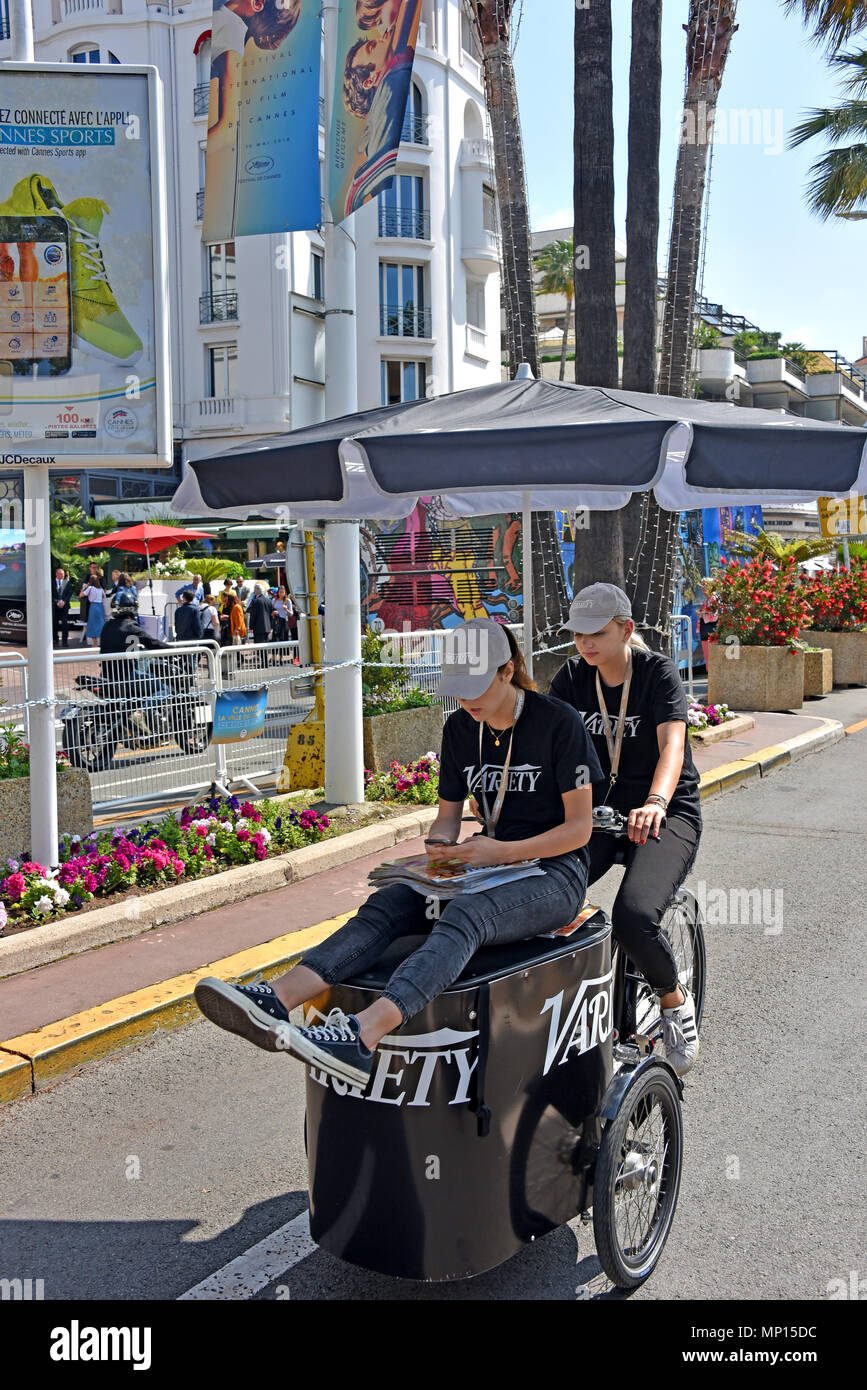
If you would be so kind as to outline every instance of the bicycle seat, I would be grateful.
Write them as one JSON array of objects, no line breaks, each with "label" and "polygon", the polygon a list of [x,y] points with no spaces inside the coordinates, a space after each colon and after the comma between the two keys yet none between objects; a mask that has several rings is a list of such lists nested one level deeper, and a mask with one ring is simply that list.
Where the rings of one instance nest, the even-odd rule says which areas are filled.
[{"label": "bicycle seat", "polygon": [[[610,919],[601,909],[593,907],[582,922],[583,911],[575,920],[581,922],[574,932],[566,936],[541,935],[515,942],[484,947],[472,957],[450,989],[475,986],[535,967],[556,957],[587,946],[608,934],[611,929]],[[389,946],[377,962],[347,980],[345,984],[378,990],[384,988],[393,973],[403,961],[427,940],[425,933],[401,937]]]}]

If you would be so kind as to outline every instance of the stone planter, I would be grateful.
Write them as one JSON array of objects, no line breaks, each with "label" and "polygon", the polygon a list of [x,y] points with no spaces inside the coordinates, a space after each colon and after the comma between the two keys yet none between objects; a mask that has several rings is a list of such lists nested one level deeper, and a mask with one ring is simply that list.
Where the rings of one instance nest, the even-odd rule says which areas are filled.
[{"label": "stone planter", "polygon": [[724,644],[709,643],[708,704],[726,703],[732,711],[782,711],[800,709],[803,703],[804,687],[804,655],[787,647],[742,645],[733,648]]},{"label": "stone planter", "polygon": [[[0,779],[0,858],[20,858],[30,844],[30,778]],[[78,834],[83,837],[93,831],[92,801],[89,775],[85,770],[69,768],[57,773],[58,825],[61,833]]]},{"label": "stone planter", "polygon": [[829,647],[824,647],[819,650],[804,653],[805,662],[804,675],[804,698],[820,698],[831,692],[833,683],[833,663],[832,652]]},{"label": "stone planter", "polygon": [[441,704],[363,718],[363,745],[364,767],[375,772],[388,771],[393,760],[405,764],[416,760],[432,749],[439,754],[442,736],[443,716]]},{"label": "stone planter", "polygon": [[802,639],[811,645],[831,649],[833,663],[833,685],[850,685],[867,686],[867,632],[828,632],[808,630],[799,634]]}]

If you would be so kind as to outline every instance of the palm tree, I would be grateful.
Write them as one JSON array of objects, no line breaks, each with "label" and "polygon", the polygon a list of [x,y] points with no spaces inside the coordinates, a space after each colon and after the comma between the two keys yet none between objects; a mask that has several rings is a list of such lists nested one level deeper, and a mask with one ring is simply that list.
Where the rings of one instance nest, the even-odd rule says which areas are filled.
[{"label": "palm tree", "polygon": [[[511,18],[515,0],[465,0],[466,12],[471,17],[481,49],[493,146],[494,166],[502,239],[502,279],[510,370],[512,377],[522,362],[528,363],[537,378],[541,375],[524,158],[511,45]],[[525,634],[525,642],[557,638],[568,609],[568,595],[554,513],[533,513],[532,538],[523,538],[533,551],[533,609],[535,633]]]},{"label": "palm tree", "polygon": [[536,294],[563,295],[566,299],[566,311],[562,342],[559,381],[565,381],[566,356],[574,289],[574,263],[573,238],[555,240],[535,254],[536,269],[543,274],[536,288]]},{"label": "palm tree", "polygon": [[[581,265],[575,264],[575,381],[586,385],[616,387],[619,382],[615,277],[614,156],[611,0],[594,0],[590,6],[576,5],[574,36],[574,249],[583,248]],[[600,580],[624,586],[623,530],[619,512],[593,511],[586,536],[575,547],[574,590]]]},{"label": "palm tree", "polygon": [[658,0],[633,0],[629,108],[626,234],[627,246],[624,323],[623,388],[652,393],[656,388],[656,346],[658,303],[658,264],[660,112],[662,69],[661,45],[662,7]]},{"label": "palm tree", "polygon": [[[686,87],[681,138],[676,170],[658,388],[661,394],[687,397],[692,389],[692,357],[695,334],[695,306],[702,242],[702,225],[708,168],[716,106],[735,24],[737,0],[691,0],[687,25]],[[649,646],[662,651],[667,643],[672,606],[679,523],[678,513],[663,512],[650,494],[642,496],[639,538],[627,577],[627,586],[632,592],[637,622]]]},{"label": "palm tree", "polygon": [[755,534],[733,531],[726,528],[723,532],[725,549],[729,553],[750,558],[757,556],[770,559],[777,565],[793,557],[798,564],[833,551],[837,545],[837,538],[814,537],[785,541],[777,534],[761,529]]},{"label": "palm tree", "polygon": [[[844,89],[853,95],[838,107],[814,109],[790,134],[789,148],[795,147],[821,135],[837,147],[811,165],[811,181],[808,187],[807,202],[812,211],[825,220],[832,216],[856,219],[867,218],[867,49],[859,52],[836,54],[830,61],[844,73]],[[862,137],[853,143],[841,144],[853,137]]]},{"label": "palm tree", "polygon": [[813,29],[813,37],[818,42],[827,44],[836,52],[855,33],[867,26],[867,0],[783,0],[786,13],[799,12],[805,24]]}]

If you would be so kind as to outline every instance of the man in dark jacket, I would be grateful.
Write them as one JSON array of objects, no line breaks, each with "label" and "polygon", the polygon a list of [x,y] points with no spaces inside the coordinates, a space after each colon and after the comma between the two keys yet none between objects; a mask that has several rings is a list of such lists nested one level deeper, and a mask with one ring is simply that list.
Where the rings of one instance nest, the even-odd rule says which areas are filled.
[{"label": "man in dark jacket", "polygon": [[58,645],[58,636],[60,633],[64,649],[68,646],[69,607],[73,592],[72,582],[66,576],[64,569],[57,568],[52,590],[53,614],[53,636],[54,646]]},{"label": "man in dark jacket", "polygon": [[[134,652],[142,649],[171,651],[170,645],[152,636],[138,622],[137,592],[134,588],[121,587],[114,596],[112,616],[104,624],[100,634],[100,651],[103,658]],[[141,708],[156,706],[173,697],[174,691],[147,669],[149,664],[132,659],[115,661],[103,659],[100,664],[105,699],[133,701]]]},{"label": "man in dark jacket", "polygon": [[181,596],[181,602],[174,615],[174,632],[176,641],[198,641],[202,635],[199,609],[194,603],[194,594],[192,589],[185,589]]},{"label": "man in dark jacket", "polygon": [[[272,605],[269,598],[266,598],[261,586],[257,584],[247,608],[248,627],[252,634],[254,643],[264,643],[268,641],[272,624]],[[263,667],[268,665],[268,658],[267,653],[259,651],[258,656],[258,664]]]}]

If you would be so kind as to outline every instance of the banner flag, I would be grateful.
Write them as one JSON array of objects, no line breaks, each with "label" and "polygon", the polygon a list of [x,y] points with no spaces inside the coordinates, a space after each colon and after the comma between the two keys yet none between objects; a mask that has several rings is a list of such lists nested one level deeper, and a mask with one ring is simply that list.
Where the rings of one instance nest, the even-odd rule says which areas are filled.
[{"label": "banner flag", "polygon": [[405,115],[421,11],[421,0],[341,0],[333,108],[329,145],[329,201],[335,223],[339,223],[391,182]]},{"label": "banner flag", "polygon": [[212,744],[224,744],[242,742],[261,734],[264,728],[267,702],[267,688],[217,693],[213,725]]},{"label": "banner flag", "polygon": [[322,222],[318,146],[321,25],[320,7],[316,0],[214,0],[211,40],[211,66],[202,240],[210,244],[232,241],[236,236],[311,230]]}]

